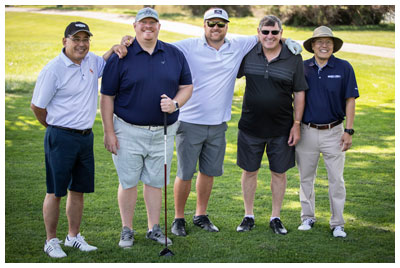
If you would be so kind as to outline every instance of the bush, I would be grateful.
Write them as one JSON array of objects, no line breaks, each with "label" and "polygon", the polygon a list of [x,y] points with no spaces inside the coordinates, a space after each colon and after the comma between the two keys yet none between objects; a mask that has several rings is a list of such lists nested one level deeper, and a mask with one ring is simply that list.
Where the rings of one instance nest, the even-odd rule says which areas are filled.
[{"label": "bush", "polygon": [[268,10],[273,14],[279,16],[283,23],[287,25],[298,26],[308,26],[331,25],[355,25],[359,26],[366,25],[377,25],[382,21],[387,13],[395,11],[395,6],[390,6],[370,5],[366,6],[358,5],[341,6],[337,5],[301,5],[297,6],[273,6]]}]

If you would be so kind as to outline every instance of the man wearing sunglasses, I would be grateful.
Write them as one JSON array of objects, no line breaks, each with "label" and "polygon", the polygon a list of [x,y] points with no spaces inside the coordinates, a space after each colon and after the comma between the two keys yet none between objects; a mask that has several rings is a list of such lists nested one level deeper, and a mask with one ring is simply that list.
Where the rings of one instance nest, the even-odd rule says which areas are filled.
[{"label": "man wearing sunglasses", "polygon": [[[171,228],[172,233],[179,236],[186,236],[184,213],[185,205],[191,190],[191,181],[196,170],[197,162],[199,166],[196,183],[197,201],[195,214],[193,218],[193,224],[211,232],[216,232],[220,230],[208,219],[207,208],[213,185],[214,177],[223,175],[223,165],[226,145],[225,134],[227,127],[226,122],[230,120],[232,101],[237,72],[244,56],[256,45],[258,38],[254,36],[239,37],[230,39],[226,38],[229,21],[227,12],[221,8],[211,8],[204,13],[204,35],[198,38],[191,38],[172,43],[183,52],[188,62],[193,77],[193,94],[184,107],[180,108],[179,119],[180,123],[177,133],[176,142],[178,163],[177,174],[174,185],[175,219]],[[292,52],[297,54],[301,53],[301,46],[287,38],[286,44]],[[126,35],[122,40],[122,44],[130,45],[134,38]]]},{"label": "man wearing sunglasses", "polygon": [[308,88],[303,71],[303,63],[301,55],[293,55],[281,41],[283,31],[281,22],[277,17],[270,15],[264,17],[260,22],[257,30],[259,41],[255,47],[245,56],[239,70],[238,77],[246,76],[246,84],[241,117],[239,123],[237,154],[237,165],[243,169],[242,176],[242,185],[245,213],[244,219],[237,228],[237,232],[250,231],[254,226],[254,201],[257,184],[257,178],[263,155],[265,150],[268,157],[271,176],[272,210],[269,225],[275,233],[285,235],[287,231],[280,220],[280,212],[286,188],[286,171],[295,166],[295,146],[300,138],[300,125],[304,108],[305,92]]},{"label": "man wearing sunglasses", "polygon": [[78,21],[69,23],[64,33],[62,52],[45,66],[40,73],[36,83],[31,103],[31,107],[37,119],[47,129],[44,140],[45,156],[47,193],[43,204],[43,215],[47,238],[43,249],[51,258],[62,258],[67,256],[60,246],[61,242],[56,235],[60,209],[61,198],[68,194],[66,206],[66,212],[69,224],[68,233],[64,245],[70,247],[77,248],[81,251],[92,251],[98,248],[88,244],[80,233],[80,227],[84,204],[84,193],[90,193],[94,191],[94,171],[93,138],[92,128],[97,112],[98,88],[98,79],[102,76],[106,61],[114,52],[120,57],[126,56],[127,51],[126,47],[121,45],[115,45],[101,57],[89,52],[91,33],[87,24]]}]

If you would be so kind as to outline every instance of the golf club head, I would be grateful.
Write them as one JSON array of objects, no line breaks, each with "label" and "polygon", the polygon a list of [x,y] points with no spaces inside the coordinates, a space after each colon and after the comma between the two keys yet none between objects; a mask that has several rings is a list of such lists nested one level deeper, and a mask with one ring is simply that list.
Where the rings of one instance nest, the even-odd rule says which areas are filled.
[{"label": "golf club head", "polygon": [[170,257],[170,256],[174,256],[174,254],[170,249],[166,248],[164,248],[159,254],[159,256]]}]

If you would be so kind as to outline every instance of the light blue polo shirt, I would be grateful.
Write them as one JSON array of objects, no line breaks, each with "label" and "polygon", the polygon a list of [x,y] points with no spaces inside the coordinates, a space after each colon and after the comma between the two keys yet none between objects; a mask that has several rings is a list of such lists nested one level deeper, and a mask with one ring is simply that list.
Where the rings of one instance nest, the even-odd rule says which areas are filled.
[{"label": "light blue polo shirt", "polygon": [[204,36],[197,38],[191,38],[176,42],[172,44],[179,48],[184,54],[191,70],[194,90],[191,97],[185,105],[180,110],[179,120],[190,123],[205,125],[217,125],[231,120],[231,108],[235,82],[239,67],[243,58],[254,46],[257,42],[257,36],[238,37],[231,39],[225,38],[225,42],[219,50],[209,46]]},{"label": "light blue polo shirt", "polygon": [[64,48],[61,53],[47,64],[39,74],[35,87],[32,99],[32,103],[36,106],[47,110],[46,124],[50,125],[59,126],[80,130],[92,128],[96,116],[98,96],[98,80],[102,75],[106,61],[101,57],[89,52],[82,61],[80,65],[73,63],[64,53]]}]

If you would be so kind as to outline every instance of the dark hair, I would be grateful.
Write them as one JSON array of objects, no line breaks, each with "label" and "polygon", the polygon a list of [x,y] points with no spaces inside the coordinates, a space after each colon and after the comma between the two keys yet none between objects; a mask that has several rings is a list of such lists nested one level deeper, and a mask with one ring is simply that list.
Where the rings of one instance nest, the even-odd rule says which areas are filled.
[{"label": "dark hair", "polygon": [[282,30],[282,24],[280,20],[280,19],[273,15],[268,15],[264,17],[260,20],[259,27],[260,31],[262,27],[265,26],[275,26],[275,24],[278,24],[279,30]]}]

